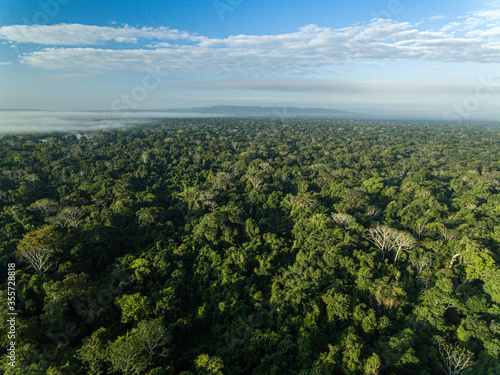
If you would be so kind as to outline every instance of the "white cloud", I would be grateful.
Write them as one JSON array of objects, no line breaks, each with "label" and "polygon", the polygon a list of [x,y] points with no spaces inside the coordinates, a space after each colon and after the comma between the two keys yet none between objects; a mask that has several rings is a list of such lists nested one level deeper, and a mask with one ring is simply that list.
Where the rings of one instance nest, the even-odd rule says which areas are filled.
[{"label": "white cloud", "polygon": [[107,27],[77,24],[60,24],[58,25],[34,25],[30,26],[22,25],[18,25],[4,26],[0,27],[0,38],[4,39],[12,43],[26,43],[46,45],[76,46],[89,45],[96,45],[111,41],[115,41],[121,43],[137,43],[139,39],[198,40],[199,38],[186,32],[167,28],[152,28],[144,27],[139,29],[125,25],[121,27]]},{"label": "white cloud", "polygon": [[492,39],[496,39],[497,42],[499,37],[500,39],[500,27],[494,27],[487,30],[478,30],[470,31],[466,34],[470,37],[475,37],[483,39],[481,40]]},{"label": "white cloud", "polygon": [[[111,70],[154,71],[177,74],[196,74],[201,75],[270,77],[308,73],[327,74],[333,66],[348,63],[380,63],[386,61],[428,61],[494,63],[500,63],[500,27],[492,26],[500,16],[500,10],[473,12],[456,22],[448,24],[439,31],[419,29],[416,25],[385,19],[375,19],[368,23],[337,29],[308,25],[301,28],[296,32],[271,35],[234,35],[223,38],[212,38],[192,35],[186,32],[164,28],[105,27],[77,25],[31,26],[5,26],[0,28],[0,36],[11,42],[37,43],[48,46],[22,55],[21,62],[28,65],[54,70],[95,71]],[[83,46],[113,41],[120,42],[139,43],[141,39],[156,40],[133,49],[92,48]],[[464,31],[457,36],[459,30]]]},{"label": "white cloud", "polygon": [[486,29],[491,28],[496,26],[500,26],[500,9],[490,9],[484,10],[474,11],[469,13],[465,16],[459,17],[459,21],[454,21],[443,27],[441,31],[470,31],[477,30],[482,27],[485,27]]},{"label": "white cloud", "polygon": [[0,62],[0,66],[3,66],[10,65],[13,63],[10,61],[6,62]]},{"label": "white cloud", "polygon": [[441,15],[435,15],[437,16],[432,16],[428,18],[431,21],[443,19],[446,17]]}]

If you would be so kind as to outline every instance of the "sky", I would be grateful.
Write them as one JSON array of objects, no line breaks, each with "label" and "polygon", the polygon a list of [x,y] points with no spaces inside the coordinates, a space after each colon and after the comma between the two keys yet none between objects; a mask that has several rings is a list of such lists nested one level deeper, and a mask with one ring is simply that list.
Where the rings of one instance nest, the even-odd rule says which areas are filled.
[{"label": "sky", "polygon": [[290,0],[193,0],[189,1],[125,0],[42,0],[38,1],[4,0],[0,3],[0,109],[31,109],[65,111],[100,110],[170,109],[217,105],[245,105],[318,107],[363,112],[403,114],[439,117],[446,119],[500,119],[500,1],[432,1],[386,0],[382,1]]}]

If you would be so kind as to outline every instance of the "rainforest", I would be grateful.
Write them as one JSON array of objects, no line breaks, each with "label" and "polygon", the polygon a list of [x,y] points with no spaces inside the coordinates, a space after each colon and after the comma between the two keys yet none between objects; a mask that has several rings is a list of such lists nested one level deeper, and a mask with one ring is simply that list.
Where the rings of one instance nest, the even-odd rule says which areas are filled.
[{"label": "rainforest", "polygon": [[[10,347],[8,312],[15,311],[15,367],[9,364],[9,352],[4,350],[0,367],[5,374],[133,374],[232,375],[255,374],[389,374],[471,374],[492,375],[500,373],[500,128],[498,123],[444,123],[420,121],[369,121],[314,119],[217,118],[169,119],[135,127],[80,134],[49,133],[1,136],[0,141],[0,169],[1,347]],[[15,280],[15,304],[10,306],[8,280]]]}]

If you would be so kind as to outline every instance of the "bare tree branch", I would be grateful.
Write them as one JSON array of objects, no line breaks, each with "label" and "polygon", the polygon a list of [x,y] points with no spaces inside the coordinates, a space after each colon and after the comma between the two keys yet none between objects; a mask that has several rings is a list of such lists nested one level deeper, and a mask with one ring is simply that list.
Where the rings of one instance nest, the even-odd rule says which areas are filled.
[{"label": "bare tree branch", "polygon": [[331,216],[334,221],[339,225],[348,228],[350,228],[350,224],[356,222],[355,218],[351,215],[344,213],[332,213]]},{"label": "bare tree branch", "polygon": [[396,264],[399,255],[401,251],[408,251],[415,246],[416,242],[414,238],[410,234],[400,231],[394,230],[391,232],[390,245],[391,250],[395,251],[396,253],[394,264]]},{"label": "bare tree branch", "polygon": [[389,242],[390,244],[391,233],[393,229],[384,225],[379,225],[374,228],[370,228],[366,238],[376,246],[383,252],[383,259],[385,256],[385,252],[390,251]]},{"label": "bare tree branch", "polygon": [[441,353],[442,360],[439,364],[443,372],[448,375],[459,375],[466,374],[474,364],[473,358],[473,354],[466,349],[462,348],[457,345],[453,345],[446,343],[443,339],[438,341],[440,355]]}]

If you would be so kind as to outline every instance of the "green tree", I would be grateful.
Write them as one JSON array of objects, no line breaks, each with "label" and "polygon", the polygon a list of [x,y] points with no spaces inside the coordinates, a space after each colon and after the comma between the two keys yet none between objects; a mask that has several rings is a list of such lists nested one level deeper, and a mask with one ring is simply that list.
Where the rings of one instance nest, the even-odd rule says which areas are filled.
[{"label": "green tree", "polygon": [[139,293],[136,293],[132,295],[125,295],[119,298],[117,298],[116,303],[122,310],[122,317],[121,322],[126,323],[134,320],[138,321],[149,314],[149,305],[147,296],[144,296]]},{"label": "green tree", "polygon": [[97,331],[93,332],[91,336],[84,339],[81,348],[77,352],[77,358],[84,363],[87,369],[90,374],[98,375],[104,373],[106,354],[105,350],[106,350],[105,346],[104,337],[106,332],[105,328],[101,327]]},{"label": "green tree", "polygon": [[143,348],[138,343],[135,336],[128,332],[126,335],[118,337],[115,341],[110,343],[107,348],[107,359],[110,363],[113,372],[120,372],[124,374],[139,374],[144,372],[148,366],[148,362],[147,358],[143,353]]},{"label": "green tree", "polygon": [[200,354],[194,361],[196,369],[198,374],[203,375],[221,375],[223,374],[222,370],[224,367],[223,360],[219,357],[212,357],[207,354]]},{"label": "green tree", "polygon": [[26,234],[20,242],[18,242],[16,256],[22,261],[28,264],[28,267],[33,268],[39,275],[50,269],[55,264],[53,258],[61,242],[61,235],[51,227],[46,227],[44,228],[35,230]]}]

